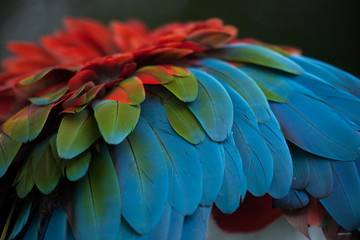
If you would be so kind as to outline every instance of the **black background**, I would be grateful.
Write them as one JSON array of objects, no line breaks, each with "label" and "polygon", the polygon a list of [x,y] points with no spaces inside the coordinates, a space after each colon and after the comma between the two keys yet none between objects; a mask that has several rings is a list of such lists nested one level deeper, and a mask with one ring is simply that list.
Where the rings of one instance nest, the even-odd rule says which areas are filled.
[{"label": "black background", "polygon": [[301,48],[305,55],[324,60],[360,77],[360,12],[359,1],[303,0],[279,0],[275,1],[267,0],[221,0],[217,1],[193,0],[93,0],[0,0],[0,59],[8,55],[5,48],[6,42],[11,40],[36,41],[42,34],[51,33],[62,26],[62,17],[67,16],[83,16],[97,19],[102,22],[107,23],[113,19],[124,20],[134,18],[142,20],[151,28],[173,21],[203,20],[212,17],[221,17],[226,24],[231,24],[239,28],[239,37],[252,37],[270,43],[291,45]]}]

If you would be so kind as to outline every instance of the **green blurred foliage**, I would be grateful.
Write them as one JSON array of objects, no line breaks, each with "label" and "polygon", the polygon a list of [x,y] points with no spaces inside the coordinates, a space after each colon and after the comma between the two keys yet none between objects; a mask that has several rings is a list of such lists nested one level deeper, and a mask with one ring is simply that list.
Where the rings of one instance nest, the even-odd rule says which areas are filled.
[{"label": "green blurred foliage", "polygon": [[234,25],[239,28],[239,37],[252,37],[270,43],[291,45],[301,48],[304,54],[316,58],[329,62],[354,74],[360,76],[359,60],[360,52],[359,42],[360,38],[360,12],[359,1],[309,0],[277,0],[273,1],[267,0],[221,0],[217,1],[201,0],[105,0],[22,0],[0,0],[1,5],[0,12],[0,57],[8,56],[5,50],[5,43],[10,40],[35,41],[43,34],[52,32],[57,28],[61,28],[61,19],[65,16],[79,16],[93,18],[106,23],[114,19],[124,20],[134,18],[142,20],[151,28],[173,21],[203,20],[212,17],[218,17],[223,19],[225,23]]}]

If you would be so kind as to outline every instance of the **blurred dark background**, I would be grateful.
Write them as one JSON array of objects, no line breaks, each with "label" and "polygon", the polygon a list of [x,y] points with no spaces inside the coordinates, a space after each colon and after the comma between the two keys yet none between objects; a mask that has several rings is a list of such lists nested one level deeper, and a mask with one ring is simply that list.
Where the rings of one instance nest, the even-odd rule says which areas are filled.
[{"label": "blurred dark background", "polygon": [[0,0],[0,59],[9,55],[6,51],[6,42],[10,40],[35,41],[43,34],[50,33],[62,26],[62,17],[67,16],[83,16],[93,18],[105,23],[113,19],[124,20],[134,18],[142,20],[151,28],[173,21],[203,20],[212,17],[220,17],[228,24],[235,25],[239,30],[239,37],[252,37],[270,43],[291,45],[301,48],[304,54],[316,58],[329,62],[360,77],[360,12],[359,1],[305,0],[278,0],[274,1],[266,0],[221,0],[217,1],[199,0],[85,0]]}]

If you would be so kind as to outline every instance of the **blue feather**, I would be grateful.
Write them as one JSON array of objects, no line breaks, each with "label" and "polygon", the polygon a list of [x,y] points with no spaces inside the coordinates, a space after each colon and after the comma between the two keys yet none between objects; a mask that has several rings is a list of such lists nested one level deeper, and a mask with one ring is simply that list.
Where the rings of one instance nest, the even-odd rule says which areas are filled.
[{"label": "blue feather", "polygon": [[211,139],[215,141],[220,142],[224,141],[230,134],[233,120],[233,108],[231,100],[229,96],[223,87],[210,75],[197,69],[189,68],[189,69],[196,77],[199,83],[198,88],[198,95],[195,101],[188,104],[188,107],[198,120],[203,127],[205,131]]},{"label": "blue feather", "polygon": [[243,199],[246,193],[247,188],[246,183],[246,179],[242,167],[242,162],[241,157],[235,145],[234,140],[231,135],[223,144],[225,155],[225,170],[224,177],[221,189],[217,198],[215,202],[216,206],[224,213],[231,213],[235,211],[238,207],[241,199]]},{"label": "blue feather", "polygon": [[326,198],[320,200],[323,205],[335,220],[338,223],[347,230],[353,230],[360,226],[360,179],[355,166],[355,162],[346,162],[332,161],[330,162],[333,172],[333,190],[330,195]]},{"label": "blue feather", "polygon": [[172,209],[171,214],[169,226],[169,230],[168,231],[170,237],[171,235],[171,240],[181,240],[182,231],[184,219],[184,216],[178,212],[176,210]]},{"label": "blue feather", "polygon": [[359,129],[360,123],[360,99],[354,96],[343,90],[337,88],[327,82],[323,79],[313,75],[306,73],[299,76],[289,78],[294,81],[315,93],[317,97],[321,99],[320,101],[328,106],[339,115],[343,118],[348,119],[350,123],[353,122],[357,124]]},{"label": "blue feather", "polygon": [[310,173],[310,177],[309,182],[305,190],[311,195],[316,198],[323,198],[328,196],[331,192],[333,188],[332,171],[329,160],[313,155],[306,153],[308,162],[309,160]]},{"label": "blue feather", "polygon": [[149,234],[146,234],[139,237],[138,240],[167,240],[172,235],[169,235],[169,227],[171,215],[171,208],[168,204],[165,208],[164,212],[160,220],[157,224],[151,231]]},{"label": "blue feather", "polygon": [[247,74],[257,83],[264,93],[267,99],[271,101],[282,102],[286,102],[291,99],[295,92],[295,91],[292,87],[288,82],[287,75],[271,70],[273,69],[268,69],[264,67],[249,66],[246,66],[238,68]]},{"label": "blue feather", "polygon": [[120,228],[118,233],[117,236],[116,240],[125,240],[123,239],[130,240],[136,240],[140,235],[136,233],[126,221],[126,220],[122,218]]},{"label": "blue feather", "polygon": [[133,132],[121,143],[113,148],[112,157],[118,177],[118,181],[120,186],[122,207],[122,215],[127,221],[138,233],[143,234],[148,232],[154,227],[161,217],[168,198],[168,193],[169,183],[165,159],[162,150],[161,146],[150,126],[141,116],[137,125]]},{"label": "blue feather", "polygon": [[39,211],[35,211],[35,213],[30,220],[29,219],[30,224],[26,231],[25,236],[24,234],[23,240],[31,240],[38,239],[38,232],[40,228],[41,220],[40,211],[38,210]]},{"label": "blue feather", "polygon": [[217,78],[222,80],[228,84],[234,90],[243,97],[250,106],[255,113],[258,121],[261,122],[267,122],[270,118],[269,114],[270,110],[268,102],[265,96],[262,91],[252,78],[238,68],[234,67],[227,63],[216,59],[202,59],[199,63],[202,69]]},{"label": "blue feather", "polygon": [[233,136],[236,146],[241,156],[243,164],[243,170],[246,177],[248,189],[253,195],[258,196],[264,195],[269,190],[273,175],[273,163],[271,153],[260,133],[254,113],[246,102],[233,90],[226,84],[222,82],[229,94],[233,102],[234,108],[234,113]]},{"label": "blue feather", "polygon": [[[360,98],[360,80],[354,76],[346,72],[328,64],[317,60],[302,56],[294,56],[290,57],[295,61],[299,61],[297,62],[308,69],[304,69],[310,72],[317,76],[322,78],[330,83],[336,87],[344,90]],[[312,64],[312,69],[311,67]]]},{"label": "blue feather", "polygon": [[280,208],[284,210],[289,210],[291,211],[297,209],[302,208],[308,205],[309,201],[309,199],[307,195],[304,191],[300,191],[292,189],[291,188],[288,194],[288,195],[283,198],[279,199],[274,198],[273,201],[273,207],[278,208]]},{"label": "blue feather", "polygon": [[308,185],[310,178],[310,167],[309,162],[306,157],[307,153],[294,145],[295,144],[289,143],[289,147],[291,154],[293,162],[293,178],[291,186],[291,188],[298,190],[304,190],[307,185]]},{"label": "blue feather", "polygon": [[199,206],[197,210],[196,210],[194,214],[185,217],[183,226],[182,235],[182,240],[205,240],[207,231],[208,221],[211,211],[211,207],[203,207]]},{"label": "blue feather", "polygon": [[39,239],[46,240],[52,240],[50,239],[59,240],[65,240],[67,236],[67,229],[69,226],[67,222],[67,219],[66,214],[62,206],[59,206],[59,207],[55,209],[53,213],[48,218],[43,225],[41,230],[40,237]]},{"label": "blue feather", "polygon": [[29,216],[32,205],[32,200],[31,198],[27,198],[18,216],[11,233],[9,237],[10,240],[15,238],[23,228],[27,221]]},{"label": "blue feather", "polygon": [[199,156],[202,172],[203,191],[202,196],[201,205],[207,206],[211,206],[215,200],[221,188],[224,174],[225,164],[224,153],[222,144],[211,141],[207,136],[203,143],[196,145],[195,147]]},{"label": "blue feather", "polygon": [[288,146],[281,130],[278,122],[272,112],[271,115],[271,120],[268,122],[259,125],[260,131],[271,153],[273,160],[273,176],[271,184],[268,193],[272,196],[276,198],[281,198],[287,195],[290,188],[293,177],[293,171],[292,160],[290,152]]},{"label": "blue feather", "polygon": [[356,135],[352,128],[327,106],[314,98],[312,93],[294,82],[291,84],[296,88],[297,92],[291,100],[287,104],[277,103],[271,103],[270,106],[279,122],[284,134],[287,139],[308,152],[328,158],[347,161],[357,159],[360,155],[360,137]]},{"label": "blue feather", "polygon": [[142,115],[149,125],[159,141],[162,147],[166,160],[169,178],[170,187],[169,192],[169,204],[181,213],[185,215],[192,214],[196,209],[202,197],[202,177],[201,166],[197,154],[193,145],[177,135],[168,122],[164,109],[155,99],[148,99],[142,103]]}]

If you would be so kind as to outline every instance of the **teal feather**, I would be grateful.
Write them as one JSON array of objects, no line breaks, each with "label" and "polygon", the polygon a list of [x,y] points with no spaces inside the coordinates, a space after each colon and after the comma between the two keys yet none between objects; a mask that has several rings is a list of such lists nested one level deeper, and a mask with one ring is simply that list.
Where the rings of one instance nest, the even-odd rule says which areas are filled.
[{"label": "teal feather", "polygon": [[327,106],[314,97],[313,93],[295,83],[291,84],[296,88],[297,92],[293,98],[286,104],[272,102],[270,106],[279,122],[284,134],[287,139],[303,149],[311,153],[327,158],[346,161],[358,159],[360,152],[360,137],[352,130],[350,126],[336,114]]},{"label": "teal feather", "polygon": [[305,192],[292,189],[290,189],[289,194],[284,197],[280,199],[273,198],[273,207],[291,211],[301,208],[303,208],[308,205],[309,201],[309,198]]},{"label": "teal feather", "polygon": [[354,162],[347,162],[331,161],[330,164],[332,168],[333,172],[333,190],[330,195],[326,198],[319,200],[325,208],[331,215],[335,221],[347,230],[351,231],[360,226],[360,203],[359,199],[360,193],[360,179],[355,166]]},{"label": "teal feather", "polygon": [[308,185],[310,178],[310,168],[309,161],[307,161],[306,156],[306,152],[301,150],[293,144],[289,142],[289,147],[291,154],[293,162],[293,179],[291,184],[291,188],[298,190],[304,190],[307,185]]},{"label": "teal feather", "polygon": [[64,210],[61,206],[57,208],[56,208],[53,213],[49,216],[48,216],[43,225],[40,234],[39,239],[46,240],[66,240],[67,238],[67,229],[69,226],[67,222],[66,214]]},{"label": "teal feather", "polygon": [[225,167],[223,145],[212,141],[206,137],[204,142],[195,146],[198,154],[202,170],[202,175],[203,191],[202,196],[201,205],[206,206],[211,206],[215,200],[221,188],[224,174]]},{"label": "teal feather", "polygon": [[148,233],[156,225],[163,213],[168,196],[169,180],[167,172],[166,161],[162,151],[161,145],[157,139],[153,131],[144,118],[140,117],[137,125],[133,132],[121,143],[112,149],[112,157],[117,172],[121,193],[122,209],[122,215],[136,232],[141,234]]},{"label": "teal feather", "polygon": [[241,157],[235,145],[234,139],[231,135],[223,144],[225,155],[225,171],[222,186],[220,191],[215,202],[216,206],[224,213],[231,213],[235,211],[239,206],[241,199],[244,199],[247,189],[246,178],[243,171]]},{"label": "teal feather", "polygon": [[193,68],[187,70],[189,70],[194,74],[198,81],[198,95],[195,101],[188,104],[188,107],[196,117],[199,121],[210,138],[215,141],[220,142],[224,141],[230,134],[232,125],[233,117],[233,108],[231,100],[229,96],[225,90],[218,81],[208,74]]},{"label": "teal feather", "polygon": [[165,111],[162,105],[154,99],[147,99],[142,105],[142,111],[141,115],[147,122],[156,136],[161,145],[162,149],[164,153],[167,165],[170,186],[169,191],[169,204],[175,208],[176,210],[185,215],[193,213],[196,209],[202,197],[202,171],[198,156],[193,145],[177,135],[177,134],[172,128],[167,120]]},{"label": "teal feather", "polygon": [[265,96],[260,88],[253,79],[244,72],[237,68],[232,66],[226,62],[215,59],[206,58],[199,61],[200,66],[202,70],[207,72],[215,77],[219,80],[220,79],[225,82],[234,90],[243,97],[250,106],[255,113],[257,118],[259,122],[267,122],[270,118],[269,112],[271,111],[267,100]]},{"label": "teal feather", "polygon": [[183,228],[182,233],[182,240],[205,240],[206,238],[207,229],[208,221],[211,211],[211,207],[203,207],[199,206],[195,213],[189,216],[186,216],[184,220]]}]

